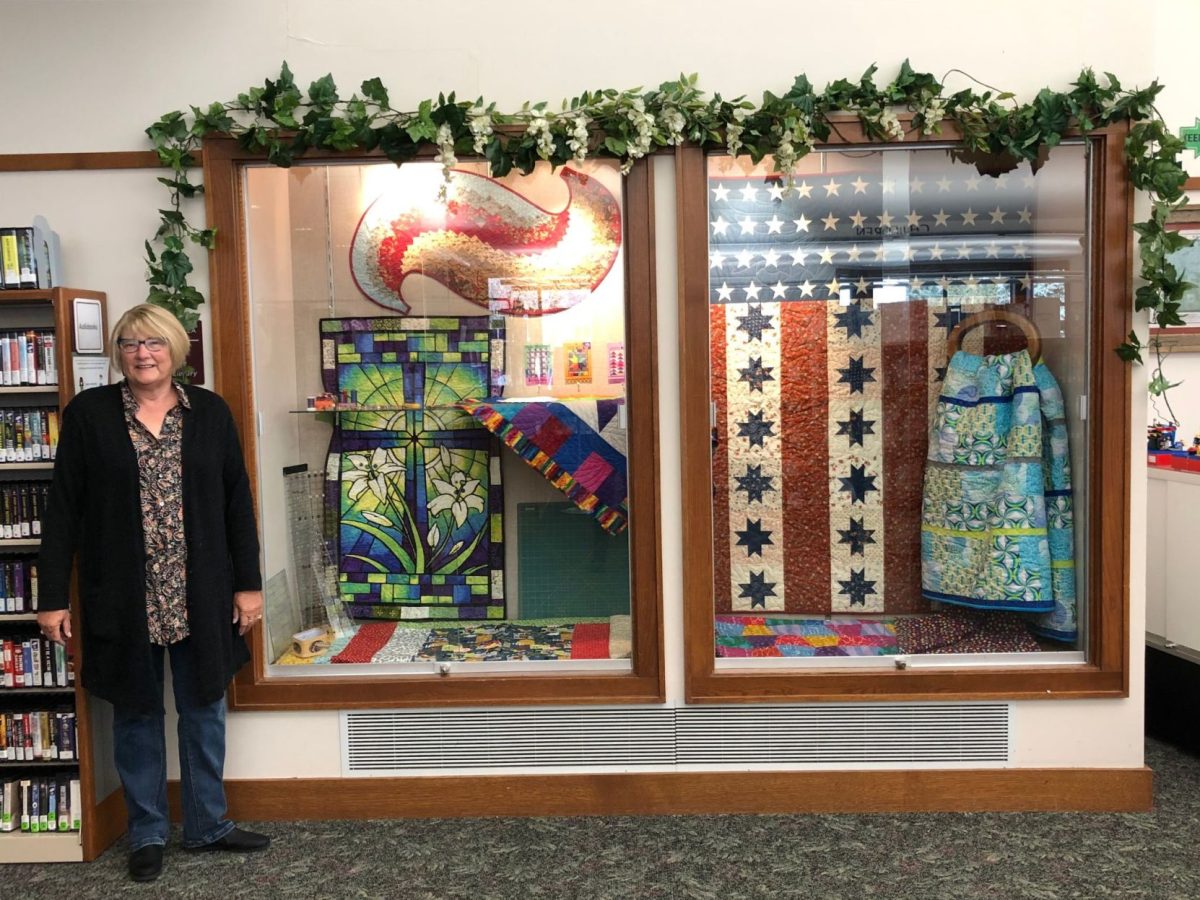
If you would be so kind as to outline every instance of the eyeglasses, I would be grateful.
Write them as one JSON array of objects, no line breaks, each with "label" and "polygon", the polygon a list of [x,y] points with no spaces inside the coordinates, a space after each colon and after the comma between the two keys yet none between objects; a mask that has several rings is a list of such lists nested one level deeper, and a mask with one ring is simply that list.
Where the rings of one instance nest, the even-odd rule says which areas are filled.
[{"label": "eyeglasses", "polygon": [[128,339],[122,338],[117,340],[117,344],[122,353],[129,355],[136,353],[140,345],[144,345],[147,350],[153,353],[162,351],[167,348],[167,343],[164,339],[158,338],[136,339]]}]

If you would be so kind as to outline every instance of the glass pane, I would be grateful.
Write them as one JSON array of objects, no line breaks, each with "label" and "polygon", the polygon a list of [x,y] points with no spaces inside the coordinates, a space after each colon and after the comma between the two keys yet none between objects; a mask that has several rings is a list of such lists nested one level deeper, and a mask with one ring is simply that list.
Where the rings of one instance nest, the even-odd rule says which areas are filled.
[{"label": "glass pane", "polygon": [[[1088,161],[1084,145],[1059,146],[1036,175],[1028,167],[986,178],[939,147],[817,152],[800,161],[791,186],[763,165],[716,155],[708,163],[715,634],[717,656],[743,666],[747,658],[789,658],[795,665],[894,665],[894,658],[957,654],[961,663],[1078,660],[1084,637],[1077,612],[1085,607],[1088,342]],[[959,353],[949,360],[950,338],[962,332]]]},{"label": "glass pane", "polygon": [[549,662],[564,670],[630,667],[630,591],[627,535],[625,345],[622,181],[615,166],[600,164],[493,180],[482,166],[462,166],[447,185],[435,163],[247,167],[245,182],[255,406],[261,418],[258,469],[268,576],[267,651],[274,673],[427,672],[444,662],[541,670]]}]

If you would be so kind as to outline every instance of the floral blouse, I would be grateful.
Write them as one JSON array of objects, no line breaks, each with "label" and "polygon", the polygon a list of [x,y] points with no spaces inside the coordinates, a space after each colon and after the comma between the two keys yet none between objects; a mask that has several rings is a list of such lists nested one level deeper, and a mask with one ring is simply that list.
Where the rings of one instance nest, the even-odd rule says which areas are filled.
[{"label": "floral blouse", "polygon": [[182,438],[183,410],[191,405],[181,386],[174,385],[180,402],[165,415],[160,434],[157,438],[135,417],[139,407],[127,383],[122,383],[122,393],[127,429],[137,457],[140,481],[140,494],[146,563],[145,576],[147,623],[151,644],[167,645],[181,641],[189,635],[186,600],[187,549],[184,530],[182,479]]}]

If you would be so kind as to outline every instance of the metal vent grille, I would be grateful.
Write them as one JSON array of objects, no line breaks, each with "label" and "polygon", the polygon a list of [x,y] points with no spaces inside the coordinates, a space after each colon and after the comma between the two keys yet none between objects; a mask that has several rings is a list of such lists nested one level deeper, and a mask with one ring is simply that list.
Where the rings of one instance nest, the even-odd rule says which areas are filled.
[{"label": "metal vent grille", "polygon": [[859,704],[737,708],[693,708],[677,710],[677,764],[771,765],[800,763],[845,765],[952,762],[1005,762],[1009,754],[1009,705],[1001,704]]},{"label": "metal vent grille", "polygon": [[351,711],[342,713],[346,772],[381,774],[417,770],[473,770],[493,768],[570,767],[774,766],[795,764],[847,766],[947,763],[1003,763],[1009,760],[1010,706],[1004,703],[965,703],[961,704],[864,704],[666,709],[548,709],[467,711]]},{"label": "metal vent grille", "polygon": [[674,711],[669,709],[537,709],[527,710],[345,712],[344,731],[347,743],[346,768],[351,772],[389,770],[561,766],[673,766],[675,759]]}]

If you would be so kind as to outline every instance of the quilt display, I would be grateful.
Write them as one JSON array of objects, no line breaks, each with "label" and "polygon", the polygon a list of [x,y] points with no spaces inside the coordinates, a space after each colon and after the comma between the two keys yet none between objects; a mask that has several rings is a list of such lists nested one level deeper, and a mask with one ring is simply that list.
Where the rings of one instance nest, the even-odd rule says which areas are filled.
[{"label": "quilt display", "polygon": [[894,655],[899,652],[895,620],[822,619],[778,618],[742,615],[716,616],[715,623],[716,656],[724,658],[762,657],[829,657]]},{"label": "quilt display", "polygon": [[370,622],[362,625],[352,639],[317,663],[351,664],[432,661],[475,662],[623,658],[629,655],[628,639],[621,641],[622,626],[628,632],[628,616],[609,619],[571,622],[536,620],[472,624],[456,627],[444,625],[422,628],[395,622]]},{"label": "quilt display", "polygon": [[951,360],[937,407],[929,446],[922,515],[923,590],[926,598],[981,609],[1044,613],[1038,624],[1047,636],[1072,642],[1076,637],[1072,510],[1067,432],[1060,388],[1044,364],[1033,365],[1026,350],[1011,354],[980,356],[959,351]]},{"label": "quilt display", "polygon": [[325,319],[320,324],[324,389],[352,400],[351,411],[337,411],[326,465],[326,504],[337,520],[331,523],[341,593],[354,617],[405,619],[499,619],[504,617],[503,512],[499,461],[493,437],[455,404],[488,391],[489,338],[488,317],[389,318]]},{"label": "quilt display", "polygon": [[790,193],[778,176],[709,176],[710,353],[713,430],[714,599],[716,613],[804,614],[917,613],[929,610],[921,585],[921,510],[927,434],[946,369],[946,339],[962,319],[994,303],[1026,303],[1030,297],[1033,180],[1026,168],[1010,174],[999,188],[967,166],[948,164],[941,153],[910,154],[904,179],[889,179],[877,155],[860,169],[798,179]]},{"label": "quilt display", "polygon": [[592,515],[604,530],[616,535],[626,528],[628,521],[628,496],[626,468],[627,436],[620,417],[623,400],[526,400],[470,399],[458,405],[567,496],[576,506]]},{"label": "quilt display", "polygon": [[405,313],[410,309],[401,292],[404,279],[415,273],[431,278],[465,299],[496,312],[515,315],[540,315],[560,312],[587,298],[613,267],[621,244],[622,222],[619,201],[599,180],[565,166],[557,172],[568,188],[569,200],[564,210],[549,212],[500,182],[485,176],[464,171],[453,171],[444,204],[406,191],[384,194],[367,209],[355,230],[351,250],[352,274],[360,290],[375,303]]}]

